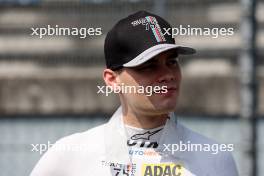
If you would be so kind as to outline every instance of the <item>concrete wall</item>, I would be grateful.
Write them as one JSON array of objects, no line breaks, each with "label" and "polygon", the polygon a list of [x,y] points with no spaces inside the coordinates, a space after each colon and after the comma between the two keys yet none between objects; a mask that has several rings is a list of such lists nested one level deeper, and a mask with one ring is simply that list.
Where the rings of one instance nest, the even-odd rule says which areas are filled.
[{"label": "concrete wall", "polygon": [[[44,0],[28,6],[1,4],[0,9],[0,114],[40,113],[45,114],[86,113],[111,113],[118,105],[118,100],[116,96],[105,97],[96,93],[98,84],[104,85],[101,78],[102,66],[104,62],[103,55],[103,44],[106,33],[117,20],[135,11],[143,9],[151,11],[156,10],[155,1],[146,0],[142,1],[120,1],[116,0],[111,2],[95,3],[80,1],[56,1]],[[239,30],[241,13],[241,7],[238,2],[233,0],[217,1],[204,0],[200,1],[192,1],[168,0],[164,4],[165,13],[160,13],[170,21],[173,27],[179,27],[180,24],[195,27],[234,27],[234,36],[214,38],[202,36],[177,36],[176,42],[197,48],[197,54],[187,58],[188,61],[183,64],[184,79],[182,85],[182,90],[177,111],[188,114],[239,114],[239,72],[237,68],[242,42]],[[82,39],[72,36],[48,36],[41,39],[37,36],[31,36],[31,27],[47,27],[47,25],[65,27],[101,27],[103,34]],[[264,45],[264,20],[263,16],[264,1],[260,0],[257,12],[259,31],[257,38],[259,67],[263,67]],[[264,110],[263,80],[264,75],[259,68],[259,84],[260,88],[259,103],[259,112],[263,114]]]},{"label": "concrete wall", "polygon": [[[97,85],[104,85],[101,75],[103,67],[83,68],[76,68],[65,67],[61,68],[37,69],[32,66],[24,66],[19,71],[12,73],[9,69],[9,76],[0,76],[0,114],[26,114],[35,113],[46,114],[85,113],[111,113],[119,105],[118,96],[112,95],[107,97],[103,94],[97,94],[98,90]],[[188,114],[210,114],[214,115],[221,114],[225,114],[234,115],[239,113],[239,75],[235,68],[231,70],[232,66],[225,65],[223,61],[214,64],[207,61],[200,61],[183,64],[183,80],[181,89],[181,93],[178,105],[178,112]],[[264,113],[264,75],[259,72],[259,84],[260,88],[259,93],[259,113]],[[2,68],[0,74],[8,75]],[[207,62],[208,69],[204,71]]]}]

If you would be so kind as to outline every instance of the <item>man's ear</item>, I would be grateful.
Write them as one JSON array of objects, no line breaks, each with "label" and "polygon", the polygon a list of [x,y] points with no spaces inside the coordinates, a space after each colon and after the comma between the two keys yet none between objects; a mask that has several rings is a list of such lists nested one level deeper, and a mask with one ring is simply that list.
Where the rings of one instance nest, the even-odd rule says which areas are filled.
[{"label": "man's ear", "polygon": [[103,78],[105,82],[105,84],[108,86],[112,86],[110,87],[114,88],[118,86],[117,77],[118,76],[117,73],[116,74],[113,70],[109,69],[105,69],[103,72]]}]

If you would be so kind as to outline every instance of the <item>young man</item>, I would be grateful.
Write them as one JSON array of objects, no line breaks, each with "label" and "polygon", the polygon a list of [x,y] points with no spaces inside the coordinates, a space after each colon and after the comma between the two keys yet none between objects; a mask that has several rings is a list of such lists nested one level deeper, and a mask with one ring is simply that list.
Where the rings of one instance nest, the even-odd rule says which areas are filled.
[{"label": "young man", "polygon": [[[32,172],[30,176],[119,176],[123,175],[130,176],[238,176],[233,158],[229,152],[230,146],[221,151],[215,150],[218,144],[205,137],[186,128],[177,121],[173,113],[177,104],[182,76],[177,56],[183,54],[192,54],[196,51],[192,48],[176,45],[169,31],[171,27],[165,20],[158,16],[144,11],[140,11],[121,20],[108,32],[105,42],[105,50],[106,68],[103,73],[103,77],[107,85],[118,91],[121,104],[108,123],[82,133],[72,135],[59,140],[41,159]],[[73,150],[72,146],[80,146]]]}]

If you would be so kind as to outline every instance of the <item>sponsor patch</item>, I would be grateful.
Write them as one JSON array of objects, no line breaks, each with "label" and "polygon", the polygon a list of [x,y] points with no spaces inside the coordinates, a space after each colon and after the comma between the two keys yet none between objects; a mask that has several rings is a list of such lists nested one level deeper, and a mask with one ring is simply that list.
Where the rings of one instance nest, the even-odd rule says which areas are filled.
[{"label": "sponsor patch", "polygon": [[129,164],[124,164],[116,163],[112,162],[102,161],[102,166],[110,167],[111,172],[113,176],[135,176],[136,170],[136,164],[133,163]]},{"label": "sponsor patch", "polygon": [[141,175],[144,176],[183,176],[183,173],[184,169],[182,165],[174,163],[159,163],[157,164],[143,164],[142,166],[142,170]]}]

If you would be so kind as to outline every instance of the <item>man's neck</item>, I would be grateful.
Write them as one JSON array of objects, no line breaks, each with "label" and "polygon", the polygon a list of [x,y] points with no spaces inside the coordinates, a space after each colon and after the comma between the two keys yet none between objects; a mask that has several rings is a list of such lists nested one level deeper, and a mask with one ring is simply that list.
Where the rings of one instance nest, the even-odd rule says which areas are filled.
[{"label": "man's neck", "polygon": [[150,129],[155,128],[160,126],[165,125],[166,121],[168,117],[168,115],[167,114],[161,115],[147,115],[139,114],[129,113],[125,113],[127,114],[123,115],[123,120],[125,124],[130,126],[145,129]]}]

